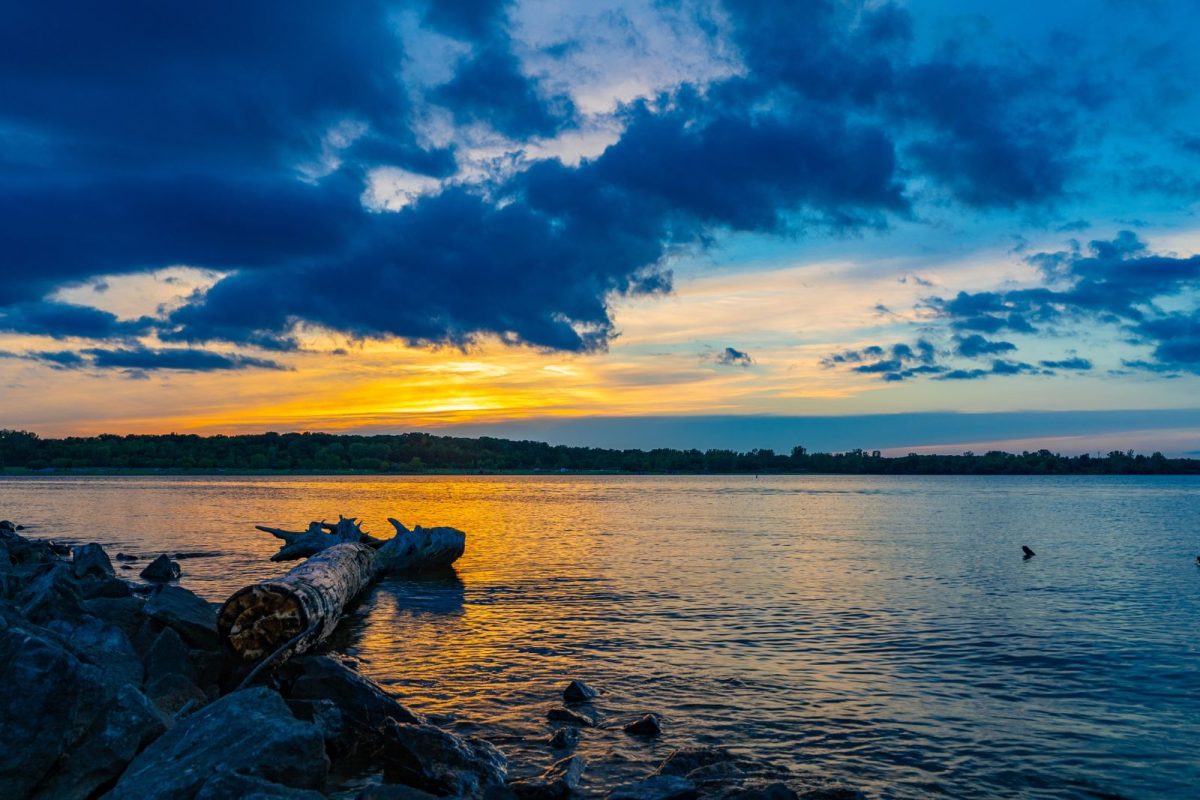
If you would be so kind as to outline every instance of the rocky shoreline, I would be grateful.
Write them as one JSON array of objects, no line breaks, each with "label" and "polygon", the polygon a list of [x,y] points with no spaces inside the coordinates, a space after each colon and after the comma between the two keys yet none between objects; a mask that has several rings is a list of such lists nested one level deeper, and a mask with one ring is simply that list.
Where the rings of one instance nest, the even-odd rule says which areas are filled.
[{"label": "rocky shoreline", "polygon": [[[564,800],[572,795],[605,796],[613,800],[856,800],[865,794],[839,786],[800,789],[785,771],[714,746],[678,749],[642,780],[614,787],[598,787],[585,782],[587,763],[574,749],[603,721],[601,694],[581,681],[566,681],[561,704],[546,715],[554,730],[545,741],[546,763],[511,770],[530,777],[513,778],[505,755],[486,740],[449,731],[410,709],[355,670],[353,661],[326,652],[291,658],[242,685],[247,669],[223,651],[217,628],[217,607],[179,585],[180,567],[170,556],[159,556],[140,572],[147,584],[124,581],[99,543],[72,547],[25,538],[15,524],[0,520],[0,729],[7,735],[0,756],[0,798],[218,799],[227,798],[337,798],[341,800],[431,800],[437,796],[494,800]],[[662,731],[659,717],[647,715],[622,726],[624,736],[655,737]],[[118,553],[118,561],[137,561]]]}]

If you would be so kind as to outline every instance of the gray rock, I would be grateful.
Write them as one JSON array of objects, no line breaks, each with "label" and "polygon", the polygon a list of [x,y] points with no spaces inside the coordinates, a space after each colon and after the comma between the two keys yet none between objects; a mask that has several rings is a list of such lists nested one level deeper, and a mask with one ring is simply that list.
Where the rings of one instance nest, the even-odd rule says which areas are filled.
[{"label": "gray rock", "polygon": [[256,687],[231,694],[186,717],[133,760],[111,792],[104,797],[110,800],[190,800],[197,797],[207,783],[221,773],[233,773],[261,779],[295,789],[316,789],[324,784],[329,768],[320,731],[313,725],[294,719],[280,695],[268,688]]},{"label": "gray rock", "polygon": [[209,650],[216,650],[220,648],[216,610],[206,601],[184,588],[172,585],[164,585],[156,588],[146,601],[143,611],[145,615],[173,629],[192,647]]},{"label": "gray rock", "polygon": [[656,771],[654,775],[684,776],[700,768],[722,763],[736,763],[737,759],[731,752],[723,748],[715,747],[687,747],[672,751]]},{"label": "gray rock", "polygon": [[144,692],[159,710],[170,716],[176,716],[184,707],[195,708],[207,702],[207,695],[188,678],[180,673],[167,673],[147,681]]},{"label": "gray rock", "polygon": [[222,770],[208,779],[195,796],[195,800],[277,800],[325,800],[325,796],[314,790],[292,788],[262,779],[226,770]]},{"label": "gray rock", "polygon": [[144,619],[142,611],[144,599],[130,595],[126,597],[100,597],[88,600],[82,603],[87,614],[94,616],[117,627],[132,639]]},{"label": "gray rock", "polygon": [[127,684],[140,688],[143,678],[143,666],[129,639],[119,628],[94,617],[85,617],[77,621],[65,620],[53,620],[44,627],[61,637],[76,656],[100,670],[106,681],[116,686]]},{"label": "gray rock", "polygon": [[4,747],[0,749],[0,797],[29,797],[36,791],[47,797],[86,798],[116,777],[139,749],[165,729],[166,723],[134,686],[117,686],[100,669],[79,659],[54,633],[39,629],[12,615],[0,616],[0,685],[10,688],[0,694],[0,728],[4,733]]},{"label": "gray rock", "polygon": [[561,722],[569,725],[581,727],[592,727],[596,724],[593,719],[569,708],[552,708],[547,713],[547,720],[553,722]]},{"label": "gray rock", "polygon": [[577,791],[587,764],[586,760],[581,756],[573,755],[556,762],[540,776],[513,782],[509,786],[520,800],[562,800]]},{"label": "gray rock", "polygon": [[399,784],[373,784],[362,789],[354,800],[436,800],[436,796],[412,787]]},{"label": "gray rock", "polygon": [[[118,688],[113,698],[104,700],[105,706],[88,730],[70,752],[37,787],[33,798],[90,798],[101,787],[115,779],[143,747],[166,730],[168,722],[138,690],[129,684]],[[102,702],[97,698],[92,698],[92,702]]]},{"label": "gray rock", "polygon": [[565,750],[572,749],[577,746],[581,736],[579,728],[570,726],[565,726],[555,731],[548,739],[548,743],[552,749],[561,750]]},{"label": "gray rock", "polygon": [[81,593],[85,600],[100,598],[120,598],[134,596],[130,585],[124,581],[116,578],[100,578],[90,577],[79,581]]},{"label": "gray rock", "polygon": [[180,578],[181,570],[178,564],[164,554],[157,557],[141,571],[140,577],[148,581],[165,583]]},{"label": "gray rock", "polygon": [[172,628],[164,628],[154,640],[143,659],[146,683],[167,675],[176,674],[191,679],[195,677],[187,646],[177,632]]},{"label": "gray rock", "polygon": [[39,568],[40,572],[26,585],[17,598],[18,602],[25,617],[35,624],[41,624],[52,620],[79,619],[84,616],[83,598],[76,581],[71,574],[69,569],[64,563],[54,563]]},{"label": "gray rock", "polygon": [[623,726],[623,731],[631,735],[647,737],[654,737],[660,735],[662,730],[658,717],[652,714],[647,714],[637,720],[629,723]]},{"label": "gray rock", "polygon": [[587,684],[581,681],[574,680],[563,690],[563,697],[565,702],[570,703],[581,703],[590,701],[596,698],[599,693]]},{"label": "gray rock", "polygon": [[425,720],[406,708],[376,684],[353,670],[346,661],[328,656],[309,656],[289,661],[280,672],[280,683],[284,695],[294,701],[331,700],[340,710],[342,718],[342,730],[333,742],[334,749],[343,753],[361,749],[372,750],[380,746],[380,729],[388,719],[407,724],[424,724]]},{"label": "gray rock", "polygon": [[697,786],[688,779],[673,775],[655,775],[643,780],[618,787],[612,790],[608,795],[609,800],[689,800],[698,796]]},{"label": "gray rock", "polygon": [[388,720],[385,726],[387,742],[383,758],[385,763],[384,778],[387,783],[401,783],[440,795],[451,795],[480,798],[488,788],[504,786],[507,770],[507,760],[493,745],[481,739],[461,737],[431,725],[406,724]]},{"label": "gray rock", "polygon": [[74,548],[73,554],[72,571],[76,578],[94,577],[99,578],[113,578],[115,573],[111,561],[101,545],[94,543],[90,543]]}]

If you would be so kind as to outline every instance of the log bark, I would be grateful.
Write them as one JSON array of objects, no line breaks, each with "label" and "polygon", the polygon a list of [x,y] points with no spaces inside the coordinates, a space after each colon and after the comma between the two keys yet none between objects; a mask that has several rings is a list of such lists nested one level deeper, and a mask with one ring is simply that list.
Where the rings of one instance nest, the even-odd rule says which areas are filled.
[{"label": "log bark", "polygon": [[218,628],[226,648],[246,662],[284,658],[310,649],[333,632],[347,606],[378,578],[386,574],[448,568],[465,552],[465,534],[457,529],[445,527],[407,529],[400,521],[388,518],[397,531],[393,539],[379,540],[364,533],[358,520],[340,516],[338,523],[312,522],[306,531],[291,531],[265,526],[256,527],[284,541],[272,561],[308,559],[284,575],[239,590],[226,601],[218,614]]},{"label": "log bark", "polygon": [[[361,543],[341,542],[323,550],[282,576],[243,588],[230,597],[221,608],[218,617],[218,629],[227,648],[244,661],[253,662],[274,654],[279,658],[304,651],[330,635],[336,627],[345,608],[374,581],[377,575],[374,549]],[[286,652],[276,653],[286,645]]]}]

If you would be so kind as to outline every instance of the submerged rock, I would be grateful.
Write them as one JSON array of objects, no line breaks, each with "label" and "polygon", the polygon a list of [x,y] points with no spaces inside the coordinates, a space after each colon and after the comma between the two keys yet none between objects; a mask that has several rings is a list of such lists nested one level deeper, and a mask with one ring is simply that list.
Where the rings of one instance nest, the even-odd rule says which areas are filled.
[{"label": "submerged rock", "polygon": [[279,694],[265,687],[256,687],[227,695],[181,721],[171,730],[157,739],[131,763],[106,800],[190,800],[199,796],[207,784],[227,772],[261,780],[293,789],[316,789],[323,785],[330,767],[320,731],[314,725],[294,719]]},{"label": "submerged rock", "polygon": [[685,776],[700,768],[723,763],[730,764],[736,763],[737,759],[731,752],[723,748],[715,747],[686,747],[672,751],[656,771],[654,775]]},{"label": "submerged rock", "polygon": [[163,554],[156,558],[140,572],[140,577],[147,581],[164,583],[178,579],[181,575],[181,570],[178,564],[170,559],[167,555]]},{"label": "submerged rock", "polygon": [[570,703],[581,703],[590,701],[596,698],[599,693],[587,684],[581,681],[573,680],[563,691],[563,697],[565,702]]},{"label": "submerged rock", "polygon": [[[720,800],[797,800],[798,796],[795,791],[782,782],[775,782],[756,786],[739,787],[723,794]],[[831,796],[826,800],[837,800],[836,797]],[[810,798],[810,800],[816,800],[816,798]]]},{"label": "submerged rock", "polygon": [[577,790],[587,765],[586,761],[582,756],[574,755],[560,760],[551,766],[540,776],[512,782],[509,786],[520,800],[562,800]]},{"label": "submerged rock", "polygon": [[173,628],[190,646],[210,650],[217,650],[220,646],[217,628],[217,612],[208,602],[184,588],[172,585],[164,585],[155,588],[143,607],[144,614],[166,626]]},{"label": "submerged rock", "polygon": [[102,546],[96,543],[90,543],[75,548],[72,565],[72,572],[76,578],[94,577],[99,578],[112,578],[115,574],[112,564]]},{"label": "submerged rock", "polygon": [[548,743],[552,749],[560,750],[573,749],[579,742],[581,735],[578,727],[565,726],[555,731],[548,739]]},{"label": "submerged rock", "polygon": [[640,781],[615,788],[608,795],[609,800],[690,800],[698,796],[697,786],[691,781],[675,775],[655,775]]},{"label": "submerged rock", "polygon": [[139,560],[139,557],[135,555],[126,554],[122,552],[118,552],[115,557],[116,561],[128,562],[135,561]]},{"label": "submerged rock", "polygon": [[629,723],[623,726],[623,731],[629,734],[637,736],[650,737],[658,736],[662,732],[661,724],[657,716],[651,714],[647,714],[637,720]]},{"label": "submerged rock", "polygon": [[481,739],[461,737],[431,725],[405,724],[388,719],[384,732],[388,740],[383,758],[385,765],[384,778],[387,783],[401,783],[440,795],[479,797],[489,788],[504,786],[507,773],[507,760],[493,745]]},{"label": "submerged rock", "polygon": [[593,727],[595,724],[594,720],[589,717],[568,708],[553,708],[547,712],[547,719],[552,722],[560,722],[579,727]]}]

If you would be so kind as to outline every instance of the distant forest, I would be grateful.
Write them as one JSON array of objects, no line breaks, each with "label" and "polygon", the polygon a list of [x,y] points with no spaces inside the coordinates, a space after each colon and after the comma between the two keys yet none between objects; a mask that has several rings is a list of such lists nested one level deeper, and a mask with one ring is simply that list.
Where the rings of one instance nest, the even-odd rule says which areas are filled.
[{"label": "distant forest", "polygon": [[748,451],[679,449],[621,450],[567,446],[484,437],[464,438],[417,433],[369,436],[303,433],[215,436],[179,435],[107,435],[50,439],[25,431],[0,430],[0,470],[10,473],[64,471],[94,471],[241,472],[264,471],[329,473],[354,471],[378,473],[471,472],[768,473],[891,474],[1200,474],[1200,460],[1166,458],[1160,453],[1146,455],[1115,451],[1103,456],[1062,456],[1046,450],[1016,454],[994,451],[981,454],[881,456],[880,452],[857,449],[841,453],[811,453],[799,445],[786,454],[763,448]]}]

